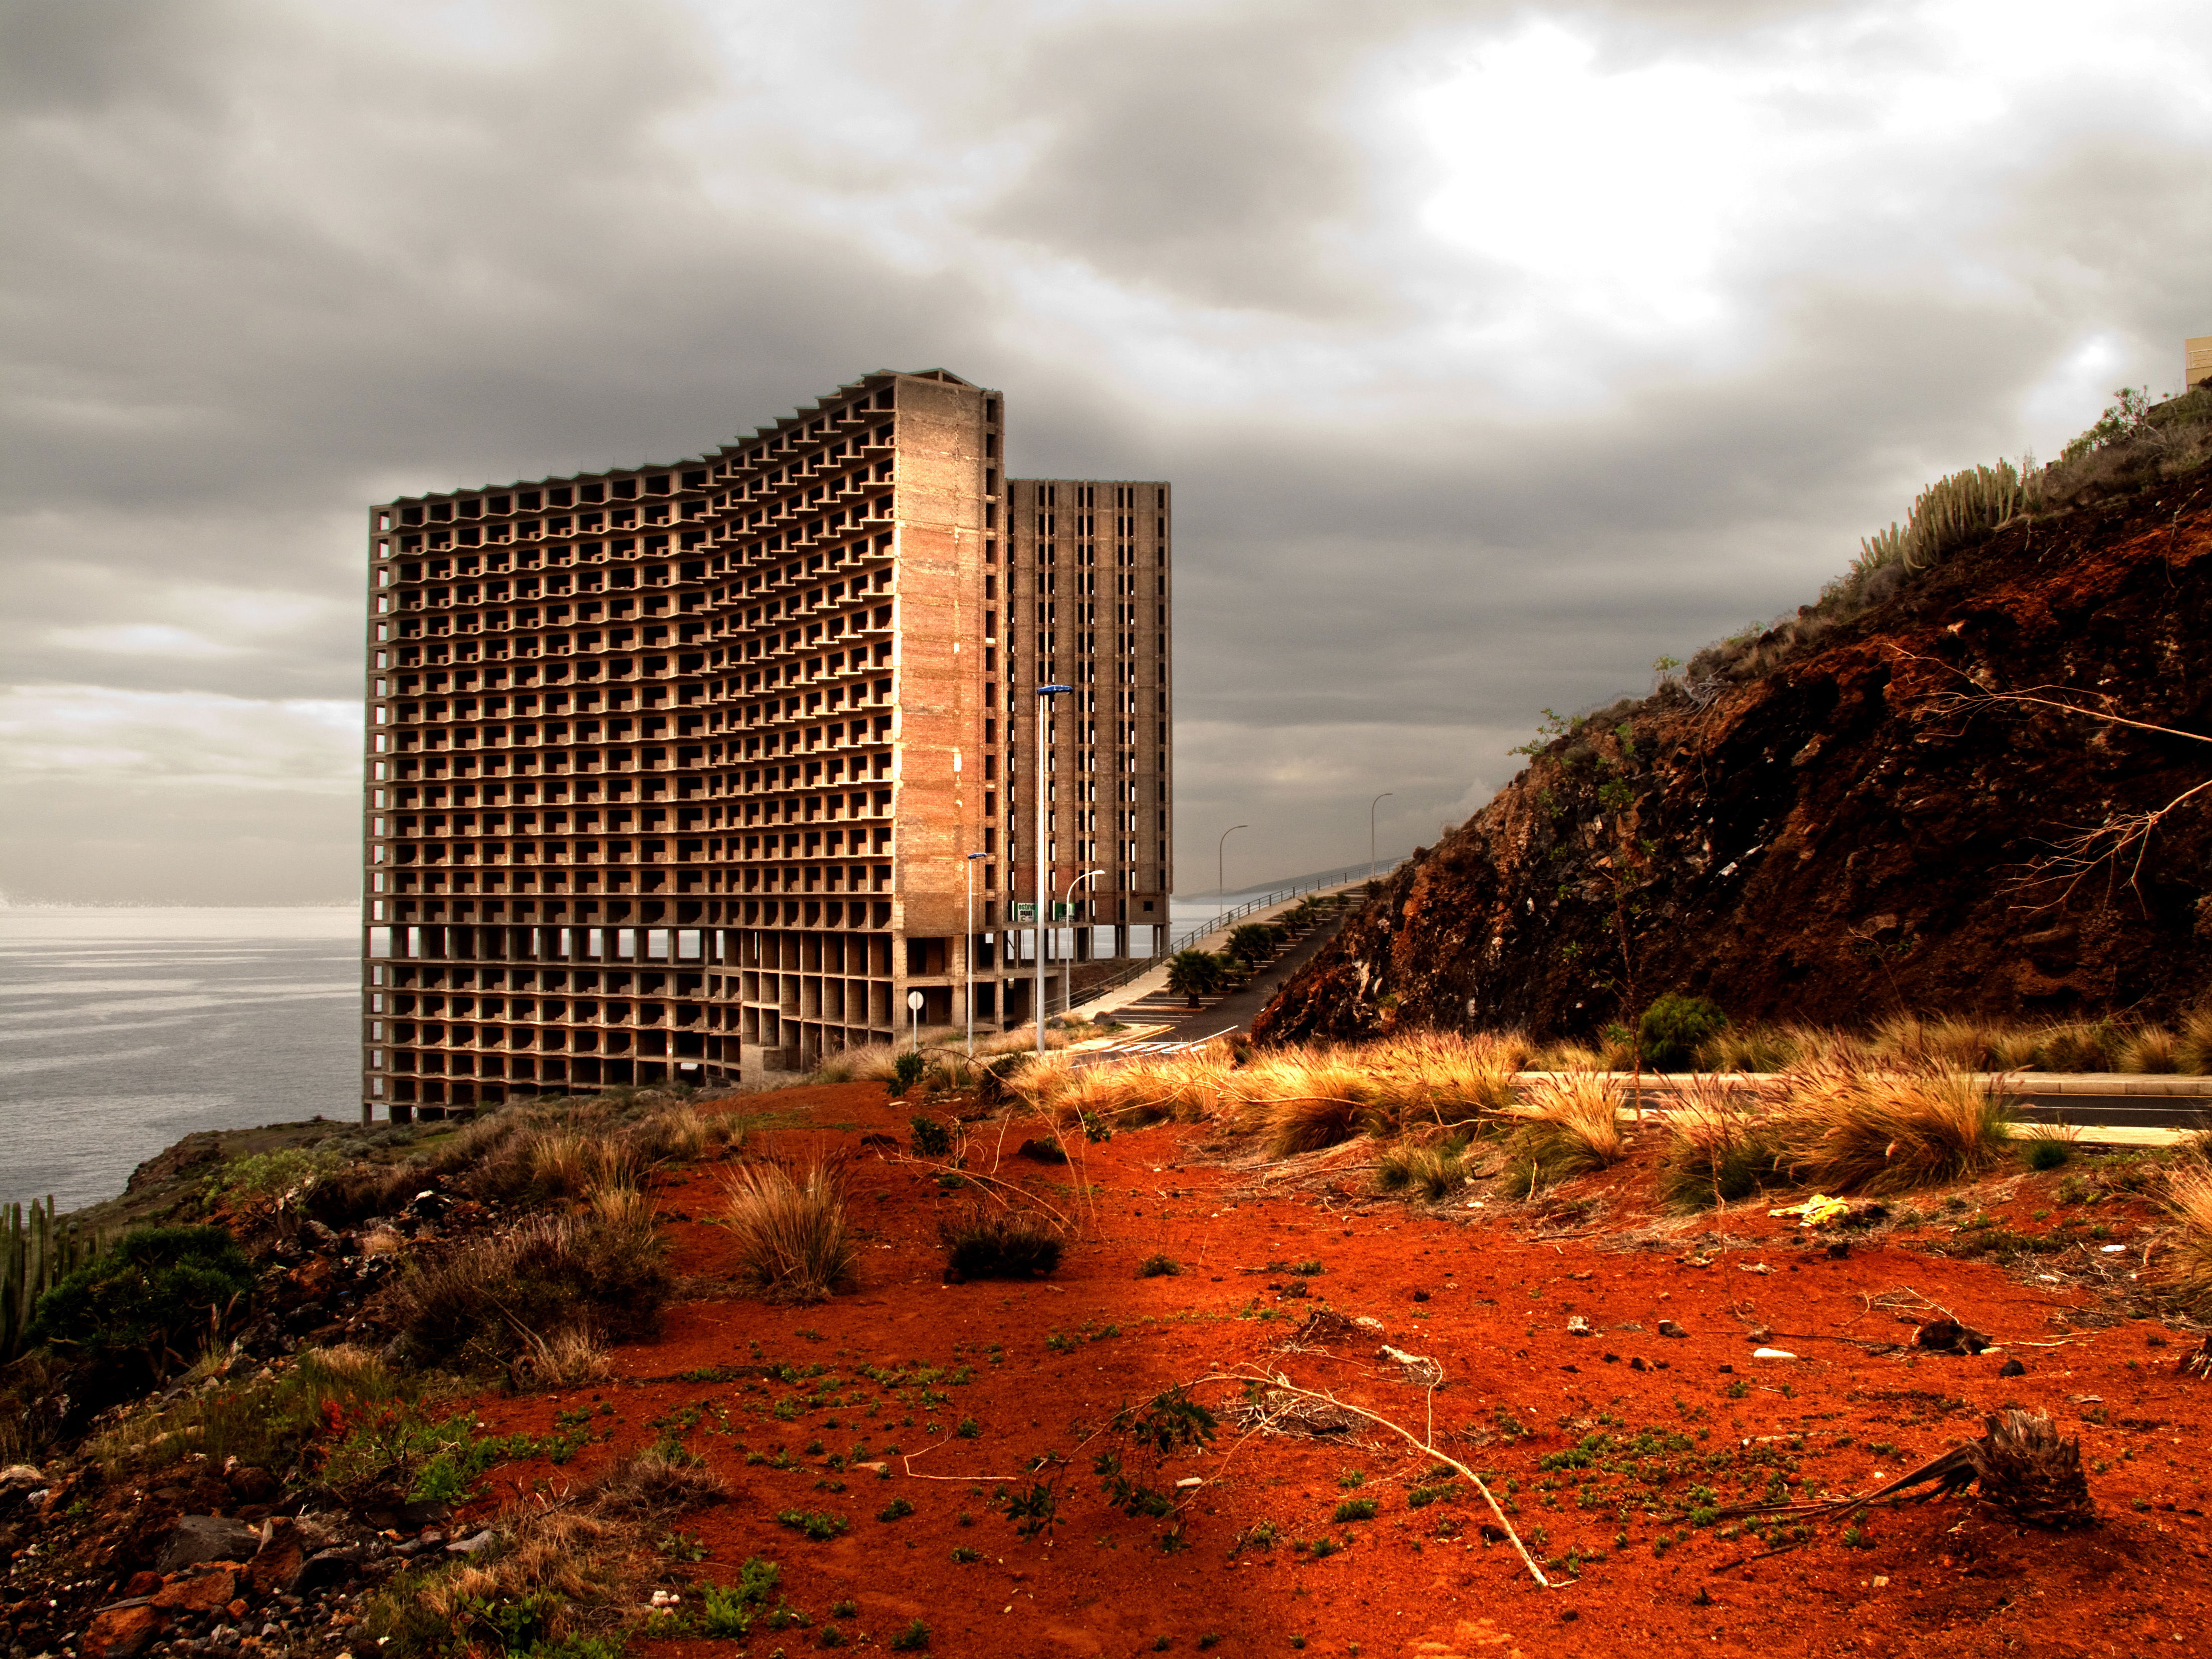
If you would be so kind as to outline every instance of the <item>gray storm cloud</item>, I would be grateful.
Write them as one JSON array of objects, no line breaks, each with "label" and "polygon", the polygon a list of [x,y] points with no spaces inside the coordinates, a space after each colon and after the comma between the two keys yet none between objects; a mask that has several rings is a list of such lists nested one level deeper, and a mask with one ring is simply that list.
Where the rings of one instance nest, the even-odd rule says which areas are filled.
[{"label": "gray storm cloud", "polygon": [[1385,788],[1385,851],[1428,841],[1504,780],[1540,708],[1577,708],[1649,684],[1649,663],[1806,599],[1936,473],[2069,436],[2123,381],[2172,389],[2183,335],[2212,331],[2212,27],[2197,6],[2142,3],[2084,25],[2077,8],[2020,6],[1138,3],[303,5],[19,0],[0,5],[0,81],[9,205],[4,454],[8,651],[0,702],[0,889],[16,900],[342,902],[355,891],[362,506],[394,495],[693,453],[869,368],[945,365],[1008,392],[1014,471],[1173,477],[1178,487],[1179,816],[1184,887],[1211,884],[1214,835],[1235,821],[1247,879],[1363,860],[1369,797]]}]

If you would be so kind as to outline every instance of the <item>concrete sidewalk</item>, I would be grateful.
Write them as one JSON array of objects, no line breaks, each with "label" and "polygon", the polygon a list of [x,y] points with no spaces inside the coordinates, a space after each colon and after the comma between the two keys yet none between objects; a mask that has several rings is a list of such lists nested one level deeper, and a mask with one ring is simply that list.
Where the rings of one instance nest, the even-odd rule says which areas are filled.
[{"label": "concrete sidewalk", "polygon": [[[1241,1029],[1272,996],[1291,969],[1302,965],[1341,924],[1341,917],[1334,923],[1320,928],[1261,970],[1249,987],[1204,1009],[1191,1011],[1177,1025],[1210,1023],[1208,1033],[1227,1024]],[[1129,982],[1078,1006],[1075,1016],[1086,1020],[1113,1013],[1167,989],[1167,958]],[[1310,897],[1326,897],[1364,888],[1364,878],[1310,892],[1224,924],[1188,947],[1216,951],[1224,948],[1230,934],[1237,927],[1276,920]],[[1254,998],[1265,987],[1266,995]]]}]

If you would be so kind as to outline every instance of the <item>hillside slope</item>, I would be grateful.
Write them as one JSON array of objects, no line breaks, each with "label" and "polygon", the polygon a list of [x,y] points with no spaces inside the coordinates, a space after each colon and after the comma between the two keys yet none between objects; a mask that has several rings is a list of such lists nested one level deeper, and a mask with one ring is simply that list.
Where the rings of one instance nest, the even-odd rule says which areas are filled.
[{"label": "hillside slope", "polygon": [[2197,734],[2212,731],[2212,392],[2203,388],[2049,470],[2028,506],[1989,530],[1957,533],[1917,571],[1873,543],[1857,570],[1789,623],[1698,653],[1685,682],[1565,726],[1480,813],[1398,872],[1255,1022],[1261,1039],[1352,1038],[1402,1026],[1525,1028],[1539,1037],[1584,1036],[1670,990],[1709,995],[1732,1017],[1860,1024],[1899,1011],[2024,1016],[2127,1010],[2164,1017],[2212,987],[2212,790],[2171,814],[2142,846],[2071,884],[2051,878],[2053,850],[2072,835],[2160,806],[2212,775],[2212,745],[1984,695],[2027,692]]}]

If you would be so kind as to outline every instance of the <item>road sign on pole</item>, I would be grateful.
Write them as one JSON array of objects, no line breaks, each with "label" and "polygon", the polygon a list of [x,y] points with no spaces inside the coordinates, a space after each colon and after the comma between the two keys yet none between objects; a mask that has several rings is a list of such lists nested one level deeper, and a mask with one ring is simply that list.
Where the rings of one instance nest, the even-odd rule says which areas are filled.
[{"label": "road sign on pole", "polygon": [[1036,919],[1036,905],[1030,902],[1016,902],[1012,905],[1012,919],[1017,924],[1034,924]]}]

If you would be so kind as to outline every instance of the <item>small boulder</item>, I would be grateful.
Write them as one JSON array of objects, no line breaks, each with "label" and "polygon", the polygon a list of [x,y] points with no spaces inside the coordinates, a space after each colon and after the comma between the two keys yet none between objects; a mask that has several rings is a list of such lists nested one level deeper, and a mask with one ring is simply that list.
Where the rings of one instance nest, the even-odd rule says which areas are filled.
[{"label": "small boulder", "polygon": [[1911,1346],[1923,1351],[1940,1353],[1968,1355],[1978,1354],[1992,1345],[1985,1335],[1948,1317],[1927,1322],[1916,1328]]},{"label": "small boulder", "polygon": [[155,1569],[166,1577],[186,1566],[210,1561],[245,1562],[258,1551],[261,1541],[258,1529],[238,1521],[217,1516],[200,1515],[181,1516],[155,1563]]},{"label": "small boulder", "polygon": [[281,1482],[266,1468],[252,1466],[240,1466],[229,1471],[224,1478],[234,1497],[241,1504],[267,1504],[275,1500],[282,1492]]},{"label": "small boulder", "polygon": [[232,1571],[218,1568],[176,1575],[166,1580],[150,1598],[151,1606],[168,1613],[210,1613],[226,1607],[234,1596],[234,1578]]},{"label": "small boulder", "polygon": [[306,1558],[289,1587],[291,1595],[305,1596],[318,1589],[349,1583],[359,1575],[363,1553],[351,1546],[323,1550]]},{"label": "small boulder", "polygon": [[1663,1337],[1681,1339],[1687,1337],[1688,1332],[1671,1319],[1661,1319],[1657,1323],[1657,1333]]},{"label": "small boulder", "polygon": [[86,1659],[135,1659],[158,1637],[164,1625],[163,1614],[143,1602],[104,1608],[96,1614],[80,1641],[80,1650]]},{"label": "small boulder", "polygon": [[269,1540],[250,1560],[246,1569],[248,1581],[258,1596],[264,1597],[289,1589],[297,1577],[307,1556],[297,1524],[287,1520],[272,1523]]},{"label": "small boulder", "polygon": [[2014,1377],[2026,1375],[2027,1369],[2018,1358],[2008,1358],[1996,1373],[2001,1377]]}]

